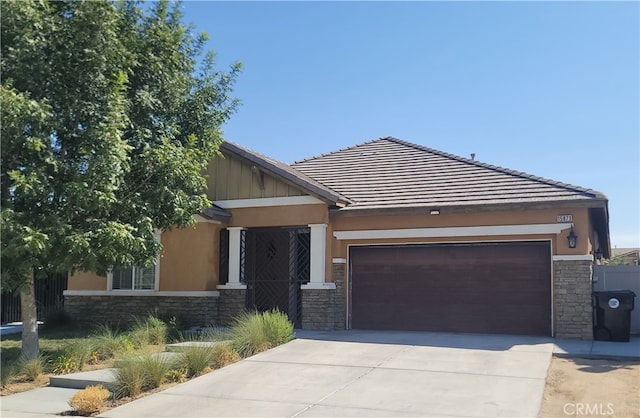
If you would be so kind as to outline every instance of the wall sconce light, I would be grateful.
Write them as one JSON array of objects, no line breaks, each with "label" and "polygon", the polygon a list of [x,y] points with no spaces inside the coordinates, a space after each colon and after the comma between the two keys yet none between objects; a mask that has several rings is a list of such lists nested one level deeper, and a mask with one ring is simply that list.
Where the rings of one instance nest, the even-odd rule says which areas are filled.
[{"label": "wall sconce light", "polygon": [[572,225],[569,235],[567,236],[568,244],[569,248],[576,248],[577,241],[577,237],[578,238],[573,229],[573,227]]},{"label": "wall sconce light", "polygon": [[436,208],[430,210],[430,215],[438,215],[440,214],[440,210]]}]

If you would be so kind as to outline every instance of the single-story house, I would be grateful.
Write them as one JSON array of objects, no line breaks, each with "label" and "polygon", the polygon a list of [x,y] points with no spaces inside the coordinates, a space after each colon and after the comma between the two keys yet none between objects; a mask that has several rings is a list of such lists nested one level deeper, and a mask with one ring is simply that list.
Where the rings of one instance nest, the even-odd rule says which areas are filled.
[{"label": "single-story house", "polygon": [[159,315],[176,316],[191,325],[224,324],[245,309],[265,310],[275,308],[287,313],[296,326],[305,329],[367,329],[543,335],[565,338],[592,339],[592,270],[597,252],[608,258],[610,254],[608,202],[603,193],[460,157],[390,137],[386,137],[287,165],[228,141],[221,146],[223,157],[212,160],[208,168],[208,194],[213,206],[197,217],[197,227],[162,231],[160,238],[164,249],[154,268],[118,268],[103,278],[86,271],[71,275],[65,295],[65,309],[74,316],[88,320],[117,322],[155,310]]}]

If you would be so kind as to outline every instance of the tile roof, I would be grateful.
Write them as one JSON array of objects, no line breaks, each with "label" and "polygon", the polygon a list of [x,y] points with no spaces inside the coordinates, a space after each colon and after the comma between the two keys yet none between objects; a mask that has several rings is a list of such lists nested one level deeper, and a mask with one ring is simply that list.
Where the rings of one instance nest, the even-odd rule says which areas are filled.
[{"label": "tile roof", "polygon": [[375,209],[413,207],[434,207],[480,205],[544,203],[585,200],[606,201],[606,197],[600,192],[531,175],[475,161],[390,137],[386,137],[293,163],[292,167],[325,186],[349,198],[353,203],[342,209]]},{"label": "tile roof", "polygon": [[329,187],[320,183],[314,179],[284,163],[281,162],[229,141],[224,141],[219,150],[230,152],[254,163],[265,169],[298,186],[316,196],[333,203],[342,206],[351,202],[348,198],[333,190]]}]

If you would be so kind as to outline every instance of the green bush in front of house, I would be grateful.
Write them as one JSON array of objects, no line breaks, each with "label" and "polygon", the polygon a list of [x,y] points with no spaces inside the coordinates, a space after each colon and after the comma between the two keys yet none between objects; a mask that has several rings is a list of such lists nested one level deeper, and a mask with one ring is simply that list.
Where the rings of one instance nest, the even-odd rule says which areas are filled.
[{"label": "green bush in front of house", "polygon": [[24,375],[25,375],[27,380],[32,382],[38,380],[38,378],[46,372],[47,357],[43,355],[39,355],[33,358],[23,357],[21,358],[18,364],[19,372]]},{"label": "green bush in front of house", "polygon": [[149,380],[146,365],[142,363],[139,359],[130,358],[125,360],[121,361],[115,372],[115,380],[112,389],[117,399],[125,397],[137,396],[145,390],[149,388]]},{"label": "green bush in front of house", "polygon": [[192,346],[184,347],[181,352],[181,358],[178,365],[184,370],[185,370],[188,377],[195,377],[210,371],[214,362],[216,353],[213,346],[205,345],[200,346]]},{"label": "green bush in front of house", "polygon": [[143,347],[147,345],[161,345],[166,343],[168,332],[168,327],[166,323],[154,315],[149,315],[145,318],[141,318],[137,317],[134,319],[134,323],[129,333],[138,347]]},{"label": "green bush in front of house", "polygon": [[288,342],[294,339],[294,325],[289,320],[286,314],[280,312],[276,310],[262,313],[264,331],[267,339],[272,347],[274,347]]},{"label": "green bush in front of house", "polygon": [[266,312],[258,313],[259,312],[246,313],[237,318],[229,334],[232,341],[232,345],[236,352],[242,357],[247,357],[269,349],[278,345],[288,342],[294,338],[293,325],[285,314],[277,310],[274,310]]},{"label": "green bush in front of house", "polygon": [[132,352],[134,348],[133,342],[129,336],[121,333],[117,330],[108,325],[104,324],[97,327],[93,332],[91,338],[94,345],[94,350],[100,360],[110,359],[122,353]]}]

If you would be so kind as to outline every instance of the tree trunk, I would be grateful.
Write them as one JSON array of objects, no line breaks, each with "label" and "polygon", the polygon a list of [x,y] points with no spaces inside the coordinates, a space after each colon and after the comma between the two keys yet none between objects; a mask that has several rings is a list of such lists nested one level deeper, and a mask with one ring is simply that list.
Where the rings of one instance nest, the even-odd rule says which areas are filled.
[{"label": "tree trunk", "polygon": [[22,356],[29,359],[37,357],[39,354],[39,344],[37,318],[37,312],[35,296],[34,283],[35,279],[33,275],[27,282],[27,284],[20,292],[22,327]]}]

